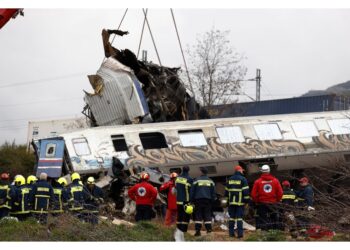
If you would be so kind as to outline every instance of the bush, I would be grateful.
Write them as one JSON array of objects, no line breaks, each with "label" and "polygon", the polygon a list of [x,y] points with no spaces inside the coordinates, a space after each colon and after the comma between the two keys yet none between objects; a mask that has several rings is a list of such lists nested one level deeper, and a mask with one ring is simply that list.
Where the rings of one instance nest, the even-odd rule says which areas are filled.
[{"label": "bush", "polygon": [[35,157],[33,153],[28,153],[25,145],[16,145],[15,142],[11,143],[6,142],[0,146],[0,173],[5,172],[9,172],[12,177],[18,174],[21,174],[25,176],[32,174],[33,172],[35,161]]}]

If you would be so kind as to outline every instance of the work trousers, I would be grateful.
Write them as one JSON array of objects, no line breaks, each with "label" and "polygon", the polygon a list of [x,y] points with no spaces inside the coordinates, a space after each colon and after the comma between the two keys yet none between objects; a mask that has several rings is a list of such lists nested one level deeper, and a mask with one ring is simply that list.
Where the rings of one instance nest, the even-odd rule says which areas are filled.
[{"label": "work trousers", "polygon": [[177,205],[177,227],[180,231],[185,232],[187,232],[188,228],[188,226],[190,219],[190,214],[187,214],[184,209],[184,205]]},{"label": "work trousers", "polygon": [[256,223],[257,223],[256,227],[261,229],[262,230],[279,229],[279,209],[277,205],[278,204],[261,203],[257,205],[257,214]]},{"label": "work trousers", "polygon": [[1,219],[8,216],[9,214],[10,209],[6,208],[0,208],[0,219]]},{"label": "work trousers", "polygon": [[153,215],[152,206],[150,205],[136,205],[136,213],[135,218],[136,222],[144,220],[144,221],[148,221],[152,219],[152,213]]},{"label": "work trousers", "polygon": [[242,205],[231,205],[228,207],[229,219],[229,236],[233,237],[235,232],[234,229],[236,223],[237,225],[237,237],[242,238],[244,233],[243,226],[244,206]]},{"label": "work trousers", "polygon": [[200,199],[194,201],[195,208],[194,211],[195,229],[196,231],[200,231],[202,226],[202,222],[204,221],[205,227],[208,233],[212,231],[212,224],[211,226],[212,220],[212,201],[208,199]]},{"label": "work trousers", "polygon": [[177,209],[169,209],[169,207],[166,211],[165,221],[165,225],[168,226],[170,226],[176,223],[177,213]]}]

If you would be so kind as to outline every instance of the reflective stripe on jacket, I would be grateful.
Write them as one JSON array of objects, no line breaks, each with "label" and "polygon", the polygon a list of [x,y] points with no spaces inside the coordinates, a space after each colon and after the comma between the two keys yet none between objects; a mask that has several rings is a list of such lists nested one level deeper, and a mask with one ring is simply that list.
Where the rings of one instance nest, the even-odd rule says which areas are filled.
[{"label": "reflective stripe on jacket", "polygon": [[15,192],[13,187],[9,185],[0,185],[0,208],[4,208],[11,209],[12,207],[12,203],[15,197]]},{"label": "reflective stripe on jacket", "polygon": [[204,175],[203,175],[194,180],[191,190],[190,199],[190,201],[192,201],[200,199],[208,199],[214,201],[216,198],[215,184],[208,176]]},{"label": "reflective stripe on jacket", "polygon": [[66,189],[62,187],[54,187],[53,189],[54,195],[54,199],[52,205],[52,213],[63,213],[68,201],[69,197]]},{"label": "reflective stripe on jacket", "polygon": [[225,191],[225,195],[223,196],[228,197],[229,206],[230,205],[237,205],[241,206],[249,202],[250,198],[249,193],[249,187],[246,178],[239,172],[237,172],[227,180]]},{"label": "reflective stripe on jacket", "polygon": [[188,173],[183,173],[183,174],[177,177],[175,182],[176,190],[177,194],[176,195],[177,204],[180,205],[187,203],[190,201],[190,192],[193,181],[194,180],[190,177],[189,177]]},{"label": "reflective stripe on jacket", "polygon": [[14,188],[16,193],[14,201],[11,212],[11,214],[26,214],[30,213],[30,202],[29,200],[30,190],[24,185],[20,186],[15,186]]},{"label": "reflective stripe on jacket", "polygon": [[74,180],[72,184],[68,187],[67,191],[69,196],[69,210],[74,211],[79,211],[83,210],[83,207],[84,205],[91,197],[84,187],[84,186],[81,185],[78,180]]},{"label": "reflective stripe on jacket", "polygon": [[30,201],[32,205],[32,212],[35,213],[48,213],[50,202],[51,201],[53,201],[54,195],[52,186],[47,181],[43,180],[39,180],[33,185],[32,190],[30,194]]}]

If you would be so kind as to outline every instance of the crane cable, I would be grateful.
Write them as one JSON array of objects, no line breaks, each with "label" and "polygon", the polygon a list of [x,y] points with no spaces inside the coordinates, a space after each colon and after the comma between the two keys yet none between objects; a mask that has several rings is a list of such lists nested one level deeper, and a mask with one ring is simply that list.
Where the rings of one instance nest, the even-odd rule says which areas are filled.
[{"label": "crane cable", "polygon": [[170,8],[171,13],[174,25],[176,32],[176,33],[178,40],[181,52],[184,63],[185,68],[187,76],[192,93],[195,99],[195,92],[194,92],[190,77],[187,65],[185,58],[185,57],[182,46],[178,31],[177,26],[174,15],[173,10],[174,9]]},{"label": "crane cable", "polygon": [[143,10],[144,15],[147,25],[148,29],[150,33],[151,38],[154,46],[154,48],[156,52],[158,60],[160,67],[162,67],[162,66],[159,54],[156,46],[152,32],[150,26],[147,16],[147,12],[146,14],[144,7],[142,10]]},{"label": "crane cable", "polygon": [[[118,30],[119,30],[126,15],[128,11],[128,8],[126,8],[126,9],[123,16],[117,29]],[[114,34],[114,36],[111,42],[111,46],[112,45],[116,36],[116,34]]]},{"label": "crane cable", "polygon": [[[128,8],[126,8],[126,9],[121,20],[117,29],[118,30],[119,30],[127,13],[128,12]],[[114,36],[111,42],[111,46],[112,45],[115,39],[116,35],[115,33]],[[101,64],[103,63],[106,57],[104,55],[104,57]]]},{"label": "crane cable", "polygon": [[[141,34],[139,43],[137,53],[137,57],[138,59],[139,55],[140,50],[143,37],[144,30],[146,21],[146,17],[145,17],[143,23]],[[148,9],[146,9],[146,14],[144,15],[147,16]]]}]

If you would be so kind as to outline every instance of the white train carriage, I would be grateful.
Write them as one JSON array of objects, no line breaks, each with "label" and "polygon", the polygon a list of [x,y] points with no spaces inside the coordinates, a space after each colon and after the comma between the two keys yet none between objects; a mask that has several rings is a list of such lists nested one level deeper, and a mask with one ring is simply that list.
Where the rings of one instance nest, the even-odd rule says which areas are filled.
[{"label": "white train carriage", "polygon": [[278,171],[318,167],[327,167],[341,165],[350,166],[350,111],[345,111],[276,115],[234,118],[199,120],[100,127],[93,128],[62,134],[58,137],[40,140],[38,147],[38,161],[37,174],[43,171],[49,172],[50,177],[57,177],[75,171],[82,173],[97,173],[111,168],[114,157],[118,158],[123,165],[125,170],[130,169],[141,169],[145,167],[160,169],[163,173],[168,173],[189,164],[192,176],[200,175],[199,167],[207,166],[211,177],[232,175],[234,165],[240,164],[244,166],[249,174],[256,173],[262,164],[267,163]]}]

